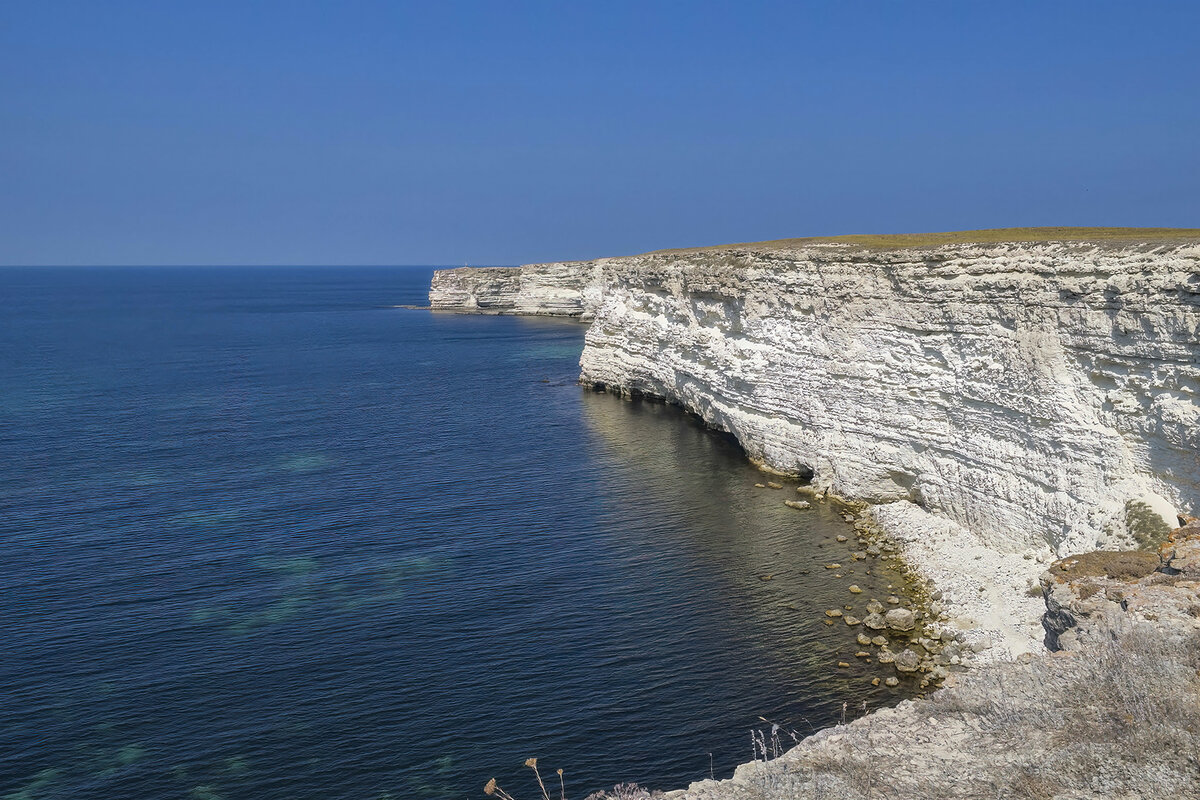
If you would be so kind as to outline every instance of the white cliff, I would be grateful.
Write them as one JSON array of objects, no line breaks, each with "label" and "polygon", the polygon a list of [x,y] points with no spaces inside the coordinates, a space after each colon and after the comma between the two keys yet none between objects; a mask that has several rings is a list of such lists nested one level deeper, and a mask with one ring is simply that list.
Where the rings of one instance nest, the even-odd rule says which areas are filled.
[{"label": "white cliff", "polygon": [[874,519],[906,544],[906,553],[969,618],[1018,652],[1040,637],[1032,624],[1042,605],[1023,595],[1043,558],[1102,547],[1122,547],[1200,505],[1200,237],[1163,243],[1001,242],[881,250],[834,242],[742,246],[527,267],[502,273],[439,273],[430,296],[435,308],[592,317],[581,362],[581,382],[627,395],[662,398],[735,435],[751,458],[766,469],[810,477],[815,488],[877,504]]},{"label": "white cliff", "polygon": [[434,310],[489,314],[509,314],[539,316],[562,316],[589,319],[599,299],[595,262],[567,262],[513,267],[464,268],[436,271],[431,285],[430,304]]}]

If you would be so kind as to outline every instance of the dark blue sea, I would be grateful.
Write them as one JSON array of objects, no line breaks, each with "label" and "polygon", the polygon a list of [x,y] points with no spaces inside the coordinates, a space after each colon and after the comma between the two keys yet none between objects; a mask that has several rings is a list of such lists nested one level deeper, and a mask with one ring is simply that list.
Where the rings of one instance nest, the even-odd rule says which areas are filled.
[{"label": "dark blue sea", "polygon": [[843,705],[894,703],[901,695],[870,687],[870,667],[855,660],[851,629],[826,625],[823,609],[849,604],[846,582],[887,582],[893,575],[832,577],[825,563],[848,559],[840,510],[826,504],[802,513],[781,505],[794,491],[753,489],[763,479],[733,442],[672,408],[592,393],[575,384],[585,327],[569,321],[436,314],[394,306],[425,303],[431,269],[420,268],[9,268],[0,276],[0,799],[172,798],[246,800],[477,798],[491,776],[523,800],[537,792],[521,762],[534,755],[548,772],[562,767],[571,800],[622,780],[675,789],[752,758],[750,732],[764,717],[805,733],[837,721]]}]

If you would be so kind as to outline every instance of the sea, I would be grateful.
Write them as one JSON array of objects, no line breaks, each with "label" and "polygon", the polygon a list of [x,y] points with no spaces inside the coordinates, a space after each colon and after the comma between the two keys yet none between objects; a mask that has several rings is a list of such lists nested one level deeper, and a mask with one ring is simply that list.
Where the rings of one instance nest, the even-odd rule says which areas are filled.
[{"label": "sea", "polygon": [[596,393],[576,383],[586,326],[570,320],[444,314],[399,306],[426,304],[432,268],[416,267],[0,268],[0,799],[479,799],[491,777],[520,800],[542,796],[525,759],[534,758],[557,798],[560,768],[568,800],[624,782],[665,790],[717,776],[754,757],[756,734],[786,744],[801,736],[914,693],[870,684],[883,670],[854,657],[856,631],[824,614],[884,593],[901,576],[851,561],[854,531],[831,501],[800,512],[782,504],[797,497],[794,481],[770,490],[735,442],[673,407]]}]

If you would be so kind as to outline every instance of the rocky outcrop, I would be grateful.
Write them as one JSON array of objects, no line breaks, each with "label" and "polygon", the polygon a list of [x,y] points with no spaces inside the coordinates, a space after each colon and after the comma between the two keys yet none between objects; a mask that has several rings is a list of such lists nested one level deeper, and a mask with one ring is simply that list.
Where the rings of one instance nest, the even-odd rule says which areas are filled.
[{"label": "rocky outcrop", "polygon": [[469,313],[572,317],[590,320],[600,296],[596,280],[598,273],[594,263],[566,262],[518,267],[465,268],[435,271],[430,290],[430,304],[433,310]]},{"label": "rocky outcrop", "polygon": [[1180,517],[1181,526],[1172,532],[1157,551],[1099,551],[1068,557],[1055,562],[1040,578],[1046,607],[1042,622],[1046,632],[1046,645],[1052,650],[1077,650],[1091,642],[1102,641],[1114,631],[1136,624],[1151,626],[1163,638],[1177,638],[1200,634],[1200,522],[1191,517]]}]

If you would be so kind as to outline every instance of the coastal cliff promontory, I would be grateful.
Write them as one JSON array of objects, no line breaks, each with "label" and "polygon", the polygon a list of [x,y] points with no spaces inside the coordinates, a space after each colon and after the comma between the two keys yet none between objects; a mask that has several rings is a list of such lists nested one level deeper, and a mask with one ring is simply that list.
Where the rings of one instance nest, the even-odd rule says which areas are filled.
[{"label": "coastal cliff promontory", "polygon": [[506,269],[441,271],[429,295],[435,311],[560,315],[590,320],[579,381],[597,390],[667,401],[732,434],[761,468],[807,480],[818,496],[829,492],[868,504],[856,527],[896,542],[907,563],[934,584],[950,630],[975,653],[977,670],[931,695],[816,733],[779,758],[742,765],[730,780],[705,780],[667,796],[689,800],[790,800],[803,797],[1199,797],[1200,761],[1195,757],[1200,710],[1200,566],[1196,514],[1200,507],[1200,229],[1031,229],[767,242]]},{"label": "coastal cliff promontory", "polygon": [[730,432],[763,469],[809,478],[816,489],[875,504],[875,520],[906,543],[908,557],[993,638],[1019,653],[1038,639],[1037,608],[1022,598],[1044,560],[1069,553],[1136,546],[1165,534],[1178,513],[1196,513],[1200,499],[1200,231],[1144,229],[1034,229],[920,236],[793,240],[504,269],[438,271],[430,297],[435,310],[562,315],[592,320],[581,359],[581,382],[608,391],[677,403],[715,428]]}]

